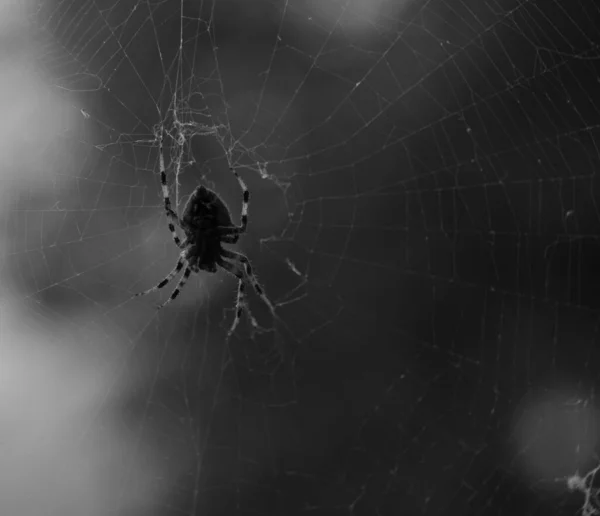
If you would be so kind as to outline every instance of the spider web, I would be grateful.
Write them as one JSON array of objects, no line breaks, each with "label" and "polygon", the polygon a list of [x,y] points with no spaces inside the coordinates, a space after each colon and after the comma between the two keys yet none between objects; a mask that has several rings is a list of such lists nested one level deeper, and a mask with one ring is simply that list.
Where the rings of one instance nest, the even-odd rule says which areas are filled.
[{"label": "spider web", "polygon": [[[596,174],[600,161],[597,139],[600,120],[598,7],[594,2],[321,0],[317,1],[62,0],[31,5],[5,39],[4,103],[7,120],[4,137],[2,290],[0,392],[10,448],[0,491],[2,514],[121,515],[350,514],[600,514],[595,477],[597,469],[598,288],[596,280],[600,248]],[[248,256],[275,309],[273,313],[250,291],[249,304],[261,330],[244,320],[229,339],[237,281],[225,273],[193,275],[176,301],[157,311],[176,283],[150,296],[132,299],[132,295],[157,283],[174,267],[178,254],[167,227],[160,187],[156,127],[166,129],[165,156],[172,201],[179,213],[196,185],[205,184],[221,195],[239,222],[242,192],[229,167],[235,167],[250,189],[249,230],[234,248]]]}]

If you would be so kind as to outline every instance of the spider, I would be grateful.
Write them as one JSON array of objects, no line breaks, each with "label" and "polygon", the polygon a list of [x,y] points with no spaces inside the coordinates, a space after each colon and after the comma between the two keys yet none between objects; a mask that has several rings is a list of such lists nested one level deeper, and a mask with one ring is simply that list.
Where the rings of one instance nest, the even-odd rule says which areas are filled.
[{"label": "spider", "polygon": [[[195,189],[185,206],[181,217],[172,209],[166,177],[161,131],[159,139],[159,163],[164,207],[168,221],[168,226],[175,244],[182,250],[175,266],[168,275],[152,288],[134,295],[134,297],[145,295],[157,291],[166,285],[185,267],[183,274],[170,296],[158,309],[162,308],[178,296],[192,272],[197,273],[201,270],[216,274],[218,266],[238,279],[238,288],[235,309],[235,317],[227,335],[231,335],[241,319],[244,310],[255,328],[261,328],[250,312],[245,297],[245,285],[248,280],[258,295],[274,315],[274,307],[253,272],[251,264],[246,255],[223,248],[223,244],[236,244],[241,234],[246,232],[248,222],[249,192],[245,183],[234,168],[230,167],[231,172],[236,176],[243,193],[243,198],[240,227],[233,224],[230,211],[222,199],[213,191],[201,185]],[[175,230],[175,224],[185,233],[185,239],[181,240]]]}]

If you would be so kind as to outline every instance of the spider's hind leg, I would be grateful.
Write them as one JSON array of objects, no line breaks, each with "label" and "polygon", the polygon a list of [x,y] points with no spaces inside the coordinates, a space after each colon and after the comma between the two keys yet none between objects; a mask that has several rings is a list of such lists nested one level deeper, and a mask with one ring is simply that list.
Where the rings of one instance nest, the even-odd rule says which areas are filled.
[{"label": "spider's hind leg", "polygon": [[241,319],[242,313],[245,311],[248,318],[253,327],[258,330],[262,330],[256,319],[252,314],[247,303],[245,295],[245,278],[243,272],[232,264],[221,259],[218,263],[221,267],[238,279],[238,289],[235,307],[235,314],[234,319],[228,331],[227,336],[229,337],[233,334]]},{"label": "spider's hind leg", "polygon": [[257,294],[267,306],[271,312],[274,317],[275,315],[275,309],[272,303],[265,293],[263,288],[257,279],[253,272],[252,267],[247,257],[243,254],[225,249],[223,249],[222,255],[226,258],[233,260],[244,268],[245,273],[245,277],[252,285]]},{"label": "spider's hind leg", "polygon": [[177,297],[182,289],[185,285],[188,279],[192,272],[192,269],[188,266],[185,270],[176,287],[170,296],[163,304],[158,307],[159,309],[170,303],[172,301]]},{"label": "spider's hind leg", "polygon": [[134,297],[145,295],[156,291],[162,288],[171,281],[176,274],[180,272],[183,267],[185,262],[181,254],[177,263],[174,268],[170,271],[168,275],[155,286],[142,292],[136,293]]}]

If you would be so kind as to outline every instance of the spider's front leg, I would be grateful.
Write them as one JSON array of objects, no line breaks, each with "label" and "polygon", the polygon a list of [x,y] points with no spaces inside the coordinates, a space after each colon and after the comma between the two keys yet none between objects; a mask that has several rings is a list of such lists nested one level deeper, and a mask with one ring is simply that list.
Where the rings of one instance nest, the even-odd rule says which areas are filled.
[{"label": "spider's front leg", "polygon": [[161,126],[159,137],[157,136],[159,140],[159,164],[162,192],[164,203],[164,207],[167,217],[169,220],[168,227],[175,243],[180,249],[184,247],[175,230],[175,225],[181,228],[182,224],[178,216],[172,208],[169,193],[166,176],[165,164],[163,150],[163,130]]},{"label": "spider's front leg", "polygon": [[237,242],[240,235],[246,232],[248,221],[248,214],[250,193],[245,183],[234,168],[230,167],[231,172],[234,174],[238,181],[242,190],[242,196],[243,198],[241,214],[241,226],[219,226],[218,228],[220,235],[222,241],[229,244],[233,244]]}]

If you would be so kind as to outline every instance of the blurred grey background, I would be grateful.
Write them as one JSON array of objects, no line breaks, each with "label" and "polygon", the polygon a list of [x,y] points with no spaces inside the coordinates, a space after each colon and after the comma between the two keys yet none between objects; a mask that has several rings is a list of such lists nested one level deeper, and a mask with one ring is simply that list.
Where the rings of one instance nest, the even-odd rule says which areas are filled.
[{"label": "blurred grey background", "polygon": [[[114,0],[21,2],[0,1],[0,100],[2,107],[0,215],[0,514],[10,516],[197,515],[414,515],[575,514],[596,504],[593,477],[597,465],[598,265],[599,65],[598,6],[593,2],[319,0],[118,1]],[[253,294],[250,309],[268,332],[252,333],[246,319],[228,340],[237,283],[224,273],[194,275],[178,299],[162,311],[155,308],[173,289],[132,300],[132,295],[159,282],[178,259],[162,206],[156,129],[161,123],[168,133],[164,154],[172,199],[180,211],[198,183],[218,191],[239,221],[242,193],[228,166],[234,166],[251,189],[249,231],[235,247],[247,254],[276,309],[275,318]]]}]

